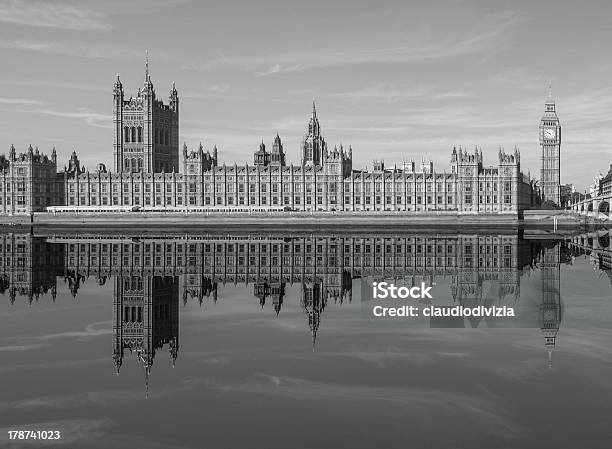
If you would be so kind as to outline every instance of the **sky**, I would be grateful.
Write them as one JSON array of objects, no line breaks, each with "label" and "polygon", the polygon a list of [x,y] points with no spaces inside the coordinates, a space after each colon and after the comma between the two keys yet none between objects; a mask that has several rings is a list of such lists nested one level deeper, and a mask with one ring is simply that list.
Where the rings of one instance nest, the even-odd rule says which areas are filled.
[{"label": "sky", "polygon": [[583,191],[599,172],[606,173],[612,160],[612,3],[604,1],[375,1],[206,1],[170,0],[46,1],[0,0],[0,153],[7,153],[12,143],[22,152],[31,144],[45,153],[56,147],[61,168],[74,149],[89,170],[101,162],[112,168],[112,88],[119,73],[127,96],[134,95],[144,79],[145,51],[149,52],[151,77],[158,96],[166,100],[173,80],[180,96],[180,141],[192,148],[202,142],[206,150],[218,146],[220,163],[250,162],[262,139],[271,147],[275,134],[281,134],[288,162],[300,163],[300,140],[305,133],[314,98],[322,131],[329,145],[353,146],[353,168],[372,167],[372,159],[384,159],[387,166],[424,158],[433,160],[437,170],[448,169],[452,147],[483,148],[485,165],[497,163],[498,148],[520,148],[522,170],[538,177],[540,152],[538,130],[550,81],[562,127],[561,180]]}]

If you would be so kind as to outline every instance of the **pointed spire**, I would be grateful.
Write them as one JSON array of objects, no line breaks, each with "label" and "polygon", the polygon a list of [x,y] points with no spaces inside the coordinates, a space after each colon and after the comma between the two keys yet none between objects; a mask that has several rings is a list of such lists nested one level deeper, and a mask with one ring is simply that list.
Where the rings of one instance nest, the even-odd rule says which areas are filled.
[{"label": "pointed spire", "polygon": [[122,84],[120,80],[120,76],[117,72],[115,85],[114,87],[116,91],[121,91],[122,89]]},{"label": "pointed spire", "polygon": [[315,101],[313,98],[312,109],[312,116],[315,117],[316,117],[316,108]]},{"label": "pointed spire", "polygon": [[553,81],[549,80],[548,88],[548,101],[553,101],[552,90],[552,82]]},{"label": "pointed spire", "polygon": [[145,63],[145,82],[149,80],[149,58],[148,49],[146,50]]}]

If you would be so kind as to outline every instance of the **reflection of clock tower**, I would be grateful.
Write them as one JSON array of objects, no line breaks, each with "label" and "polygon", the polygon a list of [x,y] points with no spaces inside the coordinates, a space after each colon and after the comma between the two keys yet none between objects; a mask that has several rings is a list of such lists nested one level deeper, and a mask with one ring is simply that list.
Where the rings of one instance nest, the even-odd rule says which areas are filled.
[{"label": "reflection of clock tower", "polygon": [[560,157],[561,135],[561,129],[555,108],[555,103],[552,97],[552,90],[549,88],[549,95],[545,105],[545,112],[541,120],[540,127],[540,143],[542,147],[540,182],[544,201],[551,201],[558,205],[560,202]]},{"label": "reflection of clock tower", "polygon": [[540,262],[542,297],[542,301],[540,305],[540,326],[544,336],[544,343],[549,355],[549,366],[552,366],[552,352],[556,345],[556,338],[562,318],[560,291],[560,246],[556,244],[552,247],[544,247]]}]

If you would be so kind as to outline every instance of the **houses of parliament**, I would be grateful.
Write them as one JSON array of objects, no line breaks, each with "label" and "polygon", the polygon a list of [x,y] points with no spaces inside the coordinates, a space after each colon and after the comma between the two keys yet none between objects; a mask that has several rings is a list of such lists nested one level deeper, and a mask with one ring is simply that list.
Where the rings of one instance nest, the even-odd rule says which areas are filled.
[{"label": "houses of parliament", "polygon": [[[314,102],[301,147],[298,164],[289,163],[281,138],[277,133],[270,148],[262,140],[251,164],[221,163],[217,146],[205,150],[201,145],[195,149],[179,148],[179,95],[173,82],[166,103],[156,94],[147,63],[144,82],[134,95],[128,98],[118,75],[113,88],[113,166],[111,170],[102,163],[90,171],[82,165],[76,152],[72,153],[66,165],[60,171],[55,147],[48,156],[31,146],[20,155],[12,145],[8,156],[0,155],[0,213],[8,215],[63,211],[78,212],[110,212],[119,210],[200,212],[219,211],[339,211],[394,211],[411,212],[446,211],[459,213],[512,214],[537,205],[542,199],[540,183],[523,174],[519,149],[508,152],[498,149],[495,165],[486,166],[481,148],[470,151],[458,147],[451,150],[449,167],[441,171],[435,169],[431,161],[405,161],[399,166],[386,166],[383,160],[374,161],[372,170],[354,169],[353,164],[353,148],[340,145],[331,147],[324,138]],[[547,100],[540,133],[543,152],[542,184],[548,199],[558,202],[560,129],[552,97]]]}]

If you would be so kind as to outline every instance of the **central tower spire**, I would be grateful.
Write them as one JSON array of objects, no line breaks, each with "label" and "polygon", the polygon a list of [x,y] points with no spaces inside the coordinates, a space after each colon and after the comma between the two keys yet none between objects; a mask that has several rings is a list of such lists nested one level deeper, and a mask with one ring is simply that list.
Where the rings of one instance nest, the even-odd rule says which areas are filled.
[{"label": "central tower spire", "polygon": [[326,145],[325,141],[321,135],[320,126],[316,113],[316,107],[315,102],[313,99],[312,110],[312,114],[308,125],[307,132],[302,143],[302,163],[305,165],[322,165],[323,155],[326,150]]},{"label": "central tower spire", "polygon": [[146,50],[145,61],[145,82],[149,80],[149,60],[148,49]]}]

